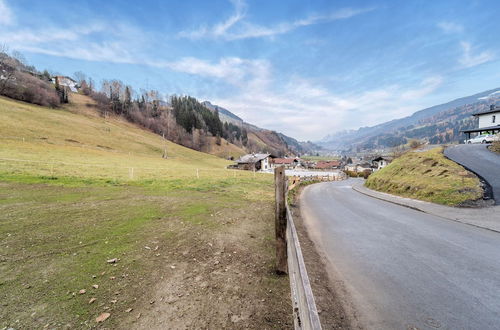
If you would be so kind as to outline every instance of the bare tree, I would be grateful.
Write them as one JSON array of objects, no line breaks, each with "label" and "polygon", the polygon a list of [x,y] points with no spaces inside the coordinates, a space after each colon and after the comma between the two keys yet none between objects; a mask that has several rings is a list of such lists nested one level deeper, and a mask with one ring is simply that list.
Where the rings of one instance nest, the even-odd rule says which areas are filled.
[{"label": "bare tree", "polygon": [[78,71],[73,74],[73,79],[74,77],[78,84],[79,85],[80,85],[85,81],[86,83],[87,78],[86,74],[81,71]]}]

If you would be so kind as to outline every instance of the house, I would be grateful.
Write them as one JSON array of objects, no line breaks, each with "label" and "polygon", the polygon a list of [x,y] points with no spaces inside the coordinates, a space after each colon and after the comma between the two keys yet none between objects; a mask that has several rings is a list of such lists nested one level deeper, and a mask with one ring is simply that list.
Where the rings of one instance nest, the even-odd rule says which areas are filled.
[{"label": "house", "polygon": [[500,106],[491,105],[489,110],[487,111],[474,114],[472,116],[479,118],[479,124],[477,129],[462,130],[464,131],[461,131],[467,135],[467,140],[471,139],[471,134],[474,133],[482,134],[484,133],[495,134],[500,132]]},{"label": "house", "polygon": [[367,172],[371,172],[373,171],[372,167],[370,163],[365,162],[363,163],[349,164],[344,167],[344,170],[347,171],[359,173]]},{"label": "house", "polygon": [[365,172],[373,172],[373,171],[372,167],[370,163],[364,162],[366,163],[357,164],[356,167],[356,172],[360,173]]},{"label": "house", "polygon": [[270,154],[248,154],[243,156],[236,160],[236,164],[228,166],[228,168],[240,169],[245,170],[258,171],[263,170],[261,171],[271,170],[271,165],[272,159],[277,157]]},{"label": "house", "polygon": [[67,87],[73,92],[77,92],[77,87],[78,89],[77,83],[76,81],[69,77],[65,76],[57,76],[53,77],[52,81],[54,84],[58,84],[59,86],[63,86]]},{"label": "house", "polygon": [[283,165],[286,169],[293,169],[300,165],[301,164],[301,160],[298,158],[276,158],[272,160],[272,163],[273,167],[279,166]]},{"label": "house", "polygon": [[316,164],[315,168],[318,169],[336,169],[340,168],[341,164],[341,162],[337,160],[334,160],[330,161],[318,161]]},{"label": "house", "polygon": [[372,159],[371,164],[372,162],[372,168],[374,168],[374,170],[379,170],[387,166],[392,160],[390,157],[379,156],[379,157]]}]

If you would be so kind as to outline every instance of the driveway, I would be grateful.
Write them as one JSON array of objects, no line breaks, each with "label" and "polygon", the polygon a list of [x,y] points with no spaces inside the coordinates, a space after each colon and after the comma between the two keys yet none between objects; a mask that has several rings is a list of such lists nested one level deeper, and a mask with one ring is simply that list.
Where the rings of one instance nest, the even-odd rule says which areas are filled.
[{"label": "driveway", "polygon": [[500,155],[488,150],[486,145],[480,144],[465,144],[461,145],[458,145],[446,148],[444,152],[445,156],[471,170],[486,180],[492,188],[493,192],[493,196],[497,205],[500,205]]},{"label": "driveway", "polygon": [[306,187],[301,196],[301,211],[305,226],[321,255],[325,257],[331,273],[346,289],[335,292],[349,302],[351,313],[357,321],[356,325],[368,329],[497,329],[500,322],[500,233],[456,222],[370,197],[352,190],[352,180],[316,184]]}]

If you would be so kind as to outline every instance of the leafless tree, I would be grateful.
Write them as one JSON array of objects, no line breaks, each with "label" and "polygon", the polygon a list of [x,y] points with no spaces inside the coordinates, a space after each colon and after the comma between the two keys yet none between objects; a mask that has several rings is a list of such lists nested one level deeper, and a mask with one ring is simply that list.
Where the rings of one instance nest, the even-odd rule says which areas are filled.
[{"label": "leafless tree", "polygon": [[87,78],[86,74],[81,71],[78,71],[73,74],[73,79],[74,77],[78,84],[78,85],[82,86],[80,85],[85,81],[86,83]]}]

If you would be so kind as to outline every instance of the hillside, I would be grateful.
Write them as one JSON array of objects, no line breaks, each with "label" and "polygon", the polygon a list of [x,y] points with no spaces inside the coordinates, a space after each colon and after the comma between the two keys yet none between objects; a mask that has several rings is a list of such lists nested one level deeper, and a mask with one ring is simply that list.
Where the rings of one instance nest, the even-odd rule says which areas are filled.
[{"label": "hillside", "polygon": [[482,198],[483,194],[479,179],[474,174],[467,171],[463,167],[444,157],[443,152],[443,148],[435,148],[435,149],[419,152],[408,152],[399,158],[396,159],[386,167],[370,175],[365,185],[372,189],[393,194],[451,206],[469,205],[475,201]]},{"label": "hillside", "polygon": [[458,142],[464,139],[464,135],[460,133],[461,130],[476,127],[477,124],[471,114],[488,109],[490,105],[500,103],[500,88],[498,88],[455,100],[450,102],[418,111],[410,116],[394,120],[371,127],[364,127],[354,131],[342,132],[327,136],[317,144],[332,150],[362,150],[380,148],[388,148],[407,143],[408,139],[417,139],[424,140],[432,144]]},{"label": "hillside", "polygon": [[[0,260],[2,307],[0,311],[0,328],[32,329],[51,328],[73,328],[144,329],[169,327],[178,329],[195,328],[208,323],[216,329],[235,328],[227,314],[229,310],[236,315],[252,315],[244,320],[248,328],[263,329],[279,324],[286,328],[291,326],[287,296],[289,289],[288,278],[273,275],[274,247],[273,243],[274,195],[272,176],[225,169],[229,161],[175,144],[114,114],[102,118],[89,97],[70,94],[70,103],[56,109],[34,105],[0,97]],[[95,319],[101,315],[109,316],[101,326]]]},{"label": "hillside", "polygon": [[[102,164],[101,156],[106,154],[106,167],[118,177],[128,177],[128,167],[135,167],[134,176],[141,178],[159,175],[163,177],[177,177],[189,169],[195,174],[196,169],[223,169],[229,163],[217,157],[204,154],[178,145],[138,127],[117,116],[111,116],[105,119],[100,116],[93,106],[94,102],[88,97],[76,94],[71,94],[71,103],[60,109],[53,109],[42,107],[36,107],[1,97],[0,127],[2,146],[0,150],[0,157],[38,161],[45,159],[55,162],[71,160],[75,163],[84,163],[94,165]],[[31,166],[29,162],[15,164],[16,174]],[[162,158],[166,146],[167,159]],[[185,170],[181,173],[177,171],[180,166]],[[147,168],[139,169],[147,163]]]}]

